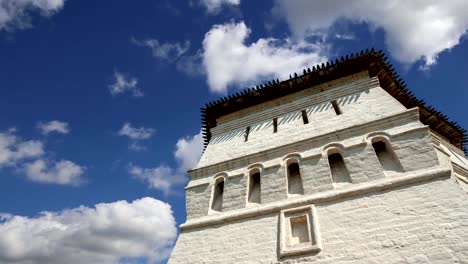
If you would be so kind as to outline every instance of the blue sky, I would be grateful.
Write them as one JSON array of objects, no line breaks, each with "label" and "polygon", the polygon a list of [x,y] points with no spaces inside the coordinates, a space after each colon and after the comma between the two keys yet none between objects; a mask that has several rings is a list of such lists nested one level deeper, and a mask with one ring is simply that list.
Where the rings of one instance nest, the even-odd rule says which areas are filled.
[{"label": "blue sky", "polygon": [[367,48],[383,49],[413,93],[464,127],[468,127],[465,102],[468,95],[468,45],[466,38],[468,5],[466,1],[438,2],[394,1],[374,7],[372,1],[293,1],[191,0],[187,1],[151,0],[130,1],[54,0],[0,0],[0,113],[0,189],[0,234],[0,263],[61,263],[64,258],[74,263],[125,263],[164,263],[177,236],[176,225],[185,222],[184,185],[188,182],[184,171],[195,166],[201,152],[200,119],[199,108],[209,101],[238,90],[275,78],[283,79],[293,73],[318,63]]}]

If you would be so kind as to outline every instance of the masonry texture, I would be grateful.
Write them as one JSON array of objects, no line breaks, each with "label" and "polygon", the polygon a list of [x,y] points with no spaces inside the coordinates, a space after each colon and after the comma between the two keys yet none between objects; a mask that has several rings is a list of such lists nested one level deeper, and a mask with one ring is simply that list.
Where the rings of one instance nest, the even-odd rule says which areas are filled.
[{"label": "masonry texture", "polygon": [[[371,77],[367,70],[355,73],[227,114],[217,118],[215,127],[210,128],[211,137],[198,166],[189,172],[190,181],[186,188],[187,222],[181,225],[181,232],[168,263],[422,263],[468,263],[468,161],[460,148],[453,145],[440,131],[421,122],[419,108],[408,108],[382,88],[378,76]],[[260,172],[259,203],[248,201],[253,172]],[[291,177],[287,166],[297,162],[300,176]],[[213,208],[214,198],[222,194],[222,204]],[[219,182],[225,183],[222,192],[214,189]],[[303,121],[302,110],[307,112],[308,123]],[[340,114],[335,111],[332,101],[336,101]],[[277,119],[277,132],[273,127],[273,119]]]}]

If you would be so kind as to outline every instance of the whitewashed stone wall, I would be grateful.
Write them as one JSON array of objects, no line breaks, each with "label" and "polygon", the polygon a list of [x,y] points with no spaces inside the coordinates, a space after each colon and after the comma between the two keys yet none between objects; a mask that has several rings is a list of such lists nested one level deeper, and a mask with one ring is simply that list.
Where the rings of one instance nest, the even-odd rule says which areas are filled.
[{"label": "whitewashed stone wall", "polygon": [[379,193],[375,193],[316,205],[322,240],[322,250],[317,254],[281,259],[277,258],[278,213],[190,230],[182,233],[173,252],[169,263],[300,263],[304,262],[325,263],[468,263],[468,197],[450,178],[407,186]]},{"label": "whitewashed stone wall", "polygon": [[[384,173],[372,145],[364,139],[373,135],[367,125],[362,128],[369,133],[358,134],[340,142],[320,140],[312,142],[305,142],[298,148],[286,148],[276,153],[264,153],[257,158],[260,162],[251,162],[248,156],[238,161],[240,165],[227,163],[222,166],[213,166],[191,172],[196,180],[192,180],[186,188],[187,204],[187,220],[209,215],[209,207],[216,176],[220,173],[226,174],[223,203],[223,212],[247,207],[247,179],[249,175],[249,166],[256,165],[262,167],[261,178],[261,190],[262,204],[288,199],[286,177],[286,162],[284,156],[290,154],[299,159],[300,170],[303,183],[304,195],[310,195],[334,189],[330,173],[327,153],[323,150],[328,145],[337,144],[344,147],[341,152],[353,185],[374,181],[385,177]],[[389,135],[391,147],[395,153],[405,172],[409,172],[433,167],[439,165],[438,157],[433,147],[429,130],[420,124],[417,118],[411,117],[415,126],[408,130],[408,126],[398,127],[380,131],[377,135],[382,134]]]},{"label": "whitewashed stone wall", "polygon": [[[318,89],[304,91],[257,106],[246,109],[247,111],[233,114],[218,121],[218,125],[212,131],[212,138],[203,155],[197,167],[202,167],[287,144],[319,135],[327,134],[356,125],[387,117],[406,110],[399,102],[384,91],[379,85],[377,78],[369,78],[364,74],[354,76],[347,82],[338,82],[328,87],[324,86],[322,92]],[[342,115],[336,115],[330,103],[332,100],[336,100],[343,113]],[[301,110],[306,110],[308,114],[309,124],[303,125]],[[247,126],[251,127],[247,145],[244,141],[244,133]],[[278,132],[273,134],[273,118],[278,118]]]},{"label": "whitewashed stone wall", "polygon": [[[168,263],[297,263],[301,262],[342,263],[468,263],[468,162],[462,153],[436,133],[420,122],[417,109],[407,109],[378,86],[378,80],[361,73],[322,85],[313,91],[307,90],[222,117],[212,131],[213,137],[197,167],[189,172],[191,179],[186,189],[187,222],[181,226],[181,233]],[[281,257],[279,253],[279,220],[281,210],[312,205],[316,207],[322,251],[290,257]],[[372,146],[373,139],[384,139],[400,164],[402,171],[384,171]],[[352,182],[338,185],[332,182],[327,154],[337,151],[341,154]],[[304,195],[287,195],[287,161],[294,158],[299,163]],[[261,171],[261,204],[247,204],[249,171],[254,168]],[[220,176],[224,179],[223,203],[221,212],[210,210],[214,186]],[[330,100],[337,100],[343,113],[337,116],[330,104]],[[300,111],[305,109],[308,113],[309,124],[303,124]],[[251,132],[246,143],[242,134],[247,126],[251,126]],[[278,118],[278,133],[273,133],[272,118]]]}]

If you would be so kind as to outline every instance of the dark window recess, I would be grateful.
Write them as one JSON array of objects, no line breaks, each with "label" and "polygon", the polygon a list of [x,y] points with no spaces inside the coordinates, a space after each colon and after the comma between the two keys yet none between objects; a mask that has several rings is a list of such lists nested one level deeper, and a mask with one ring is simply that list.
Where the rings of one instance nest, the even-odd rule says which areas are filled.
[{"label": "dark window recess", "polygon": [[276,133],[278,130],[278,125],[277,118],[274,118],[273,121],[273,133]]},{"label": "dark window recess", "polygon": [[212,210],[218,211],[222,211],[223,196],[224,190],[224,181],[220,181],[220,182],[216,184],[215,188],[214,193],[212,204]]},{"label": "dark window recess", "polygon": [[332,107],[333,107],[336,114],[337,115],[341,115],[342,113],[342,112],[338,105],[336,100],[332,100],[334,101],[331,101]]},{"label": "dark window recess", "polygon": [[301,177],[300,173],[299,164],[297,163],[292,163],[287,166],[288,174],[288,193],[291,194],[303,194],[302,178]]},{"label": "dark window recess", "polygon": [[390,171],[403,172],[403,169],[401,164],[391,148],[388,148],[386,143],[382,141],[372,142],[372,147],[373,147],[380,163],[384,171]]},{"label": "dark window recess", "polygon": [[257,172],[250,175],[249,190],[249,197],[248,201],[251,203],[261,203],[261,183],[260,174],[261,173]]},{"label": "dark window recess", "polygon": [[303,110],[301,111],[302,115],[303,123],[306,124],[310,123],[309,122],[306,110]]},{"label": "dark window recess", "polygon": [[244,137],[245,140],[243,141],[247,142],[248,140],[249,135],[250,131],[250,126],[248,126],[245,131],[244,136]]}]

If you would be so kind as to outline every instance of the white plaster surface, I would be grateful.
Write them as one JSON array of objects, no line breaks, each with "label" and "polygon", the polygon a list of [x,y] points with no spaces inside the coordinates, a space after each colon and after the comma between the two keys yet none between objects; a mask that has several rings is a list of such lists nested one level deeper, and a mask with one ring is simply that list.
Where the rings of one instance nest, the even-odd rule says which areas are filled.
[{"label": "white plaster surface", "polygon": [[[188,172],[191,179],[186,189],[187,222],[182,225],[181,233],[168,263],[427,263],[468,263],[468,161],[462,152],[419,121],[418,110],[405,108],[379,86],[378,80],[361,73],[288,96],[219,118],[217,127],[212,129],[213,136],[196,168]],[[314,204],[320,227],[321,251],[282,258],[279,253],[279,218],[281,210]],[[329,150],[340,152],[351,182],[338,185],[333,183],[328,158]],[[303,194],[288,194],[287,160],[292,157],[299,162]],[[248,203],[249,173],[253,167],[261,170],[260,204]],[[220,174],[225,179],[221,213],[209,210],[215,184]],[[385,138],[390,152],[379,158],[372,147],[372,139]],[[336,100],[344,114],[336,115],[330,104],[330,100]],[[252,126],[248,141],[244,142],[242,134],[247,126]],[[272,118],[278,118],[278,133],[273,133]],[[309,123],[303,124],[301,110],[307,110]]]},{"label": "white plaster surface", "polygon": [[287,258],[278,258],[277,246],[278,226],[278,213],[246,219],[238,221],[185,231],[180,237],[168,263],[352,263],[468,263],[468,203],[467,194],[449,178],[420,183],[383,192],[370,194],[316,205],[321,234],[322,250],[316,254]]}]

